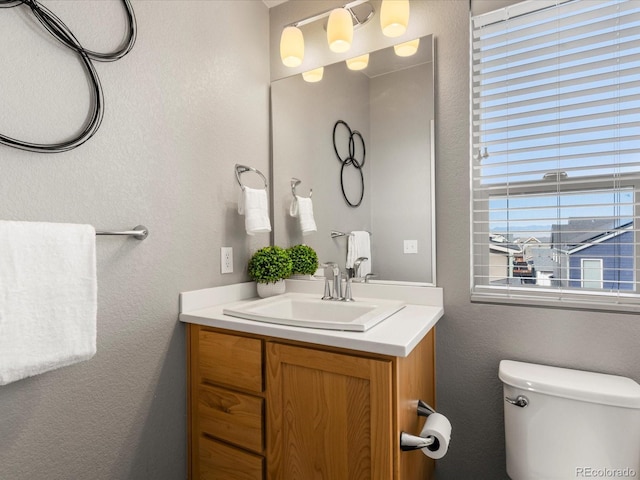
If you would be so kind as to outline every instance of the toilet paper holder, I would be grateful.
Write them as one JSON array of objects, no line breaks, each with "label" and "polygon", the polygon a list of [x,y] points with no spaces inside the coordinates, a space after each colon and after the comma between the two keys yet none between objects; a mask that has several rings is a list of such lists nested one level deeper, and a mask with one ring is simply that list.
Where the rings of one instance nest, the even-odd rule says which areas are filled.
[{"label": "toilet paper holder", "polygon": [[[438,439],[432,436],[422,437],[406,433],[403,430],[400,435],[400,447],[402,451],[408,451],[419,450],[425,448],[434,451],[439,448],[439,443]],[[422,400],[418,400],[417,409],[417,415],[421,417],[427,417],[437,411]]]}]

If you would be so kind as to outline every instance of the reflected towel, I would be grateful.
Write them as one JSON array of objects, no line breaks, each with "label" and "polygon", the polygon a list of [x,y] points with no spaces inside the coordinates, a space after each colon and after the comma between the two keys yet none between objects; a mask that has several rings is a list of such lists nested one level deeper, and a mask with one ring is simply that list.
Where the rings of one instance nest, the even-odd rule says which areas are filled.
[{"label": "reflected towel", "polygon": [[271,232],[271,226],[269,216],[267,191],[264,189],[253,189],[245,186],[241,191],[238,203],[238,213],[245,216],[245,227],[247,235],[254,235],[257,233]]},{"label": "reflected towel", "polygon": [[365,257],[369,260],[361,262],[358,273],[359,277],[364,277],[372,271],[372,265],[370,241],[370,233],[366,231],[352,231],[348,238],[347,253],[346,268],[354,268],[354,263],[358,257]]},{"label": "reflected towel", "polygon": [[292,201],[290,208],[290,216],[294,217],[298,217],[302,234],[307,235],[318,230],[314,219],[313,208],[312,198],[296,196]]},{"label": "reflected towel", "polygon": [[89,225],[56,224],[52,223],[0,221],[0,330],[0,386],[8,383],[92,358],[96,351],[96,328],[97,294],[95,247],[95,229]]}]

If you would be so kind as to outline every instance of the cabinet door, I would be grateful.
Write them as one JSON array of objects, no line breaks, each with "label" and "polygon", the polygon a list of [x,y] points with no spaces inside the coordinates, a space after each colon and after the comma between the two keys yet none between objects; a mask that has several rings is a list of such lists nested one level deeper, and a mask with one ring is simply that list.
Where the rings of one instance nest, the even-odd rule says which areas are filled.
[{"label": "cabinet door", "polygon": [[393,477],[392,467],[394,442],[392,426],[392,362],[273,343],[267,343],[267,424],[268,478],[272,480],[319,480],[334,479],[367,480],[389,479]]}]

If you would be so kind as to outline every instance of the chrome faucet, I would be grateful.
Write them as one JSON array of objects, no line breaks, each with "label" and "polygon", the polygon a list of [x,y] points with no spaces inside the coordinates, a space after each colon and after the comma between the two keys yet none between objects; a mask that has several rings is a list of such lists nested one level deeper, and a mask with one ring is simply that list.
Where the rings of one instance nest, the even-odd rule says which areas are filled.
[{"label": "chrome faucet", "polygon": [[368,261],[368,257],[359,257],[354,261],[353,266],[353,281],[358,282],[363,282],[364,278],[361,277],[360,272],[360,267],[363,262]]}]

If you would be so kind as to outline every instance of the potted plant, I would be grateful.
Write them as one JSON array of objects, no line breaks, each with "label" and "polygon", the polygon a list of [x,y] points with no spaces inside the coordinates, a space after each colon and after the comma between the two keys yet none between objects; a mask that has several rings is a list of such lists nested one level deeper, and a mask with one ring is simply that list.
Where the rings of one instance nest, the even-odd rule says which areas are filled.
[{"label": "potted plant", "polygon": [[258,295],[263,298],[279,294],[284,293],[285,289],[285,284],[284,279],[290,276],[292,269],[292,262],[286,250],[277,246],[268,246],[262,248],[255,252],[249,261],[248,268],[248,274],[253,280],[257,282]]},{"label": "potted plant", "polygon": [[314,249],[304,244],[296,245],[289,248],[287,250],[292,262],[292,275],[301,278],[309,279],[314,274],[318,268],[319,263],[317,254]]}]

